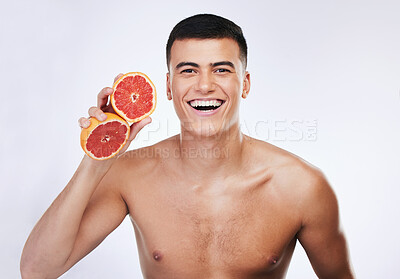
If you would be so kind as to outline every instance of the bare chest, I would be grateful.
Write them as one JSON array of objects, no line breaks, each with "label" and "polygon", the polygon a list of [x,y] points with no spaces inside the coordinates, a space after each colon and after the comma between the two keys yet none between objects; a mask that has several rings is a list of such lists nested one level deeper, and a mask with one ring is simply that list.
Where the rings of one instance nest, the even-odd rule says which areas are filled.
[{"label": "bare chest", "polygon": [[205,190],[197,185],[171,185],[167,183],[156,183],[142,192],[136,193],[135,197],[127,198],[131,219],[134,226],[143,272],[151,278],[157,274],[163,274],[165,279],[168,273],[172,278],[211,278],[215,276],[219,278],[232,278],[233,273],[238,278],[269,278],[265,275],[275,272],[283,274],[290,260],[296,242],[295,235],[298,229],[298,224],[296,219],[272,190],[270,194],[261,185],[249,188],[241,188],[234,185],[221,185],[221,189],[231,190]]}]

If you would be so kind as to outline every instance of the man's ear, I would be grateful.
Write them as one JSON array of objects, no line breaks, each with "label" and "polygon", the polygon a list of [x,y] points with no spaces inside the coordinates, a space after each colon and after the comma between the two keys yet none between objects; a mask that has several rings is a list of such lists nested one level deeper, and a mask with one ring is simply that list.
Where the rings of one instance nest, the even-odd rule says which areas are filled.
[{"label": "man's ear", "polygon": [[243,87],[242,98],[244,99],[248,96],[250,89],[250,76],[249,71],[248,73],[246,70],[244,79],[243,83]]},{"label": "man's ear", "polygon": [[172,93],[170,83],[170,75],[168,72],[166,75],[166,82],[167,96],[168,100],[172,100]]}]

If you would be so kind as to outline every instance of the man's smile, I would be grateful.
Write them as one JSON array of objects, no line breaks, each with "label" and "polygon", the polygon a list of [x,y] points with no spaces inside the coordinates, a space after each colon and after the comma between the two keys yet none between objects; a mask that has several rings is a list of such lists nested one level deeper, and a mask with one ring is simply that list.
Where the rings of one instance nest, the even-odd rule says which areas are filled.
[{"label": "man's smile", "polygon": [[221,106],[225,103],[225,101],[221,99],[208,99],[200,98],[198,99],[194,99],[187,102],[190,106],[192,108],[197,112],[203,115],[204,114],[209,114],[218,111]]}]

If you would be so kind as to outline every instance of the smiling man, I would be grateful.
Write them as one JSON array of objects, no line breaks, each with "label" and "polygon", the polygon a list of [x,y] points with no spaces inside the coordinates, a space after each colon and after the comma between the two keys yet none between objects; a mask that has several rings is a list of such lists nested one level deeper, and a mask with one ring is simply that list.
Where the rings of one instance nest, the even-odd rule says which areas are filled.
[{"label": "smiling man", "polygon": [[[62,274],[92,250],[129,215],[133,223],[144,278],[284,278],[297,241],[303,246],[318,277],[323,278],[353,278],[350,266],[344,235],[340,229],[337,200],[331,188],[319,170],[297,157],[268,143],[256,140],[243,134],[239,127],[239,100],[246,98],[250,89],[250,74],[246,71],[247,57],[247,46],[240,27],[228,20],[214,15],[197,15],[181,21],[172,31],[167,46],[167,98],[172,101],[181,123],[181,133],[152,146],[127,152],[116,159],[94,161],[85,155],[72,179],[35,226],[25,246],[21,261],[22,278],[53,278]],[[98,106],[89,109],[89,115],[101,120],[105,111],[113,111],[107,100],[113,89],[106,87],[98,95]],[[147,118],[131,126],[131,140],[151,119]],[[88,127],[89,118],[80,118],[80,127]]]}]

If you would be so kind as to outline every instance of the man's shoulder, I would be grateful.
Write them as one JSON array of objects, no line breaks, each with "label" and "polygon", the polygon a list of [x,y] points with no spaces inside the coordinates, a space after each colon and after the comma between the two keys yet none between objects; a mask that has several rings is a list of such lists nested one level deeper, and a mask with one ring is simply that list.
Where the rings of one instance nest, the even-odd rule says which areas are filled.
[{"label": "man's shoulder", "polygon": [[[163,140],[152,145],[142,147],[127,151],[118,158],[115,165],[117,165],[120,170],[127,168],[131,171],[134,171],[131,166],[135,166],[134,170],[143,171],[146,169],[154,170],[155,166],[162,161],[170,159],[173,152],[174,145],[176,144],[176,139],[177,135],[168,138]],[[132,144],[134,147],[134,142]]]},{"label": "man's shoulder", "polygon": [[330,187],[324,174],[320,169],[302,158],[288,151],[267,142],[259,140],[253,138],[249,138],[250,144],[252,146],[251,151],[252,155],[257,162],[263,165],[271,172],[273,180],[283,187],[288,188],[289,191],[299,191],[303,193],[310,193],[323,190],[329,190]]},{"label": "man's shoulder", "polygon": [[271,167],[284,171],[293,168],[301,168],[308,172],[312,172],[318,170],[317,168],[306,161],[302,158],[286,150],[267,142],[246,136],[248,143],[249,148],[245,151],[249,153],[254,157],[255,160],[259,160],[267,164]]},{"label": "man's shoulder", "polygon": [[[171,137],[155,144],[127,151],[118,157],[106,175],[106,180],[110,182],[116,190],[116,191],[125,192],[127,188],[136,188],[148,183],[161,175],[165,166],[165,161],[170,159],[173,137]],[[131,145],[134,146],[134,141]]]},{"label": "man's shoulder", "polygon": [[[320,212],[325,210],[329,212],[334,212],[337,208],[337,199],[323,172],[318,168],[297,155],[266,142],[251,139],[251,144],[254,148],[251,149],[251,155],[255,161],[252,161],[251,168],[257,168],[261,166],[262,171],[268,178],[268,183],[266,183],[264,188],[268,198],[268,203],[271,203],[271,196],[279,201],[280,210],[286,212],[298,220],[300,224],[303,224],[305,219],[314,217],[314,212]],[[251,158],[246,160],[250,162]]]}]

